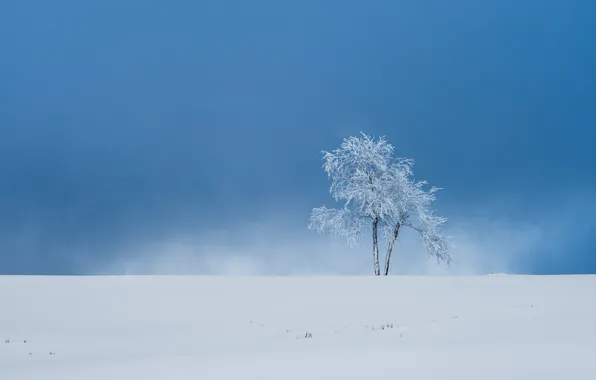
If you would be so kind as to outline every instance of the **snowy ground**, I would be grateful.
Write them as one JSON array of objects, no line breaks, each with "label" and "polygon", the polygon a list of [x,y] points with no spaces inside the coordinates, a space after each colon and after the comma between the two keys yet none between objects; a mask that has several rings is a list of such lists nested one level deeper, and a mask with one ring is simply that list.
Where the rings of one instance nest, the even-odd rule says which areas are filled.
[{"label": "snowy ground", "polygon": [[542,277],[497,275],[476,277],[301,277],[274,278],[174,277],[0,277],[0,380],[176,379],[410,379],[596,379],[596,276],[562,276]]}]

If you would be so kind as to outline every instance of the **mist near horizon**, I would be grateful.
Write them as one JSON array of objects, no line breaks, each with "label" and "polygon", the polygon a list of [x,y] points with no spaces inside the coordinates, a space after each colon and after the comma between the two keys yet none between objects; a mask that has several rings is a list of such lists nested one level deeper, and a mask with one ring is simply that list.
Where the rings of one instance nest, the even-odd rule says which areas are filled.
[{"label": "mist near horizon", "polygon": [[[372,239],[366,232],[355,247],[350,248],[341,240],[306,230],[308,212],[291,214],[278,209],[232,228],[221,226],[185,230],[181,229],[169,236],[142,240],[134,239],[108,253],[87,252],[79,251],[75,256],[76,274],[115,275],[153,274],[269,276],[304,275],[372,275]],[[581,234],[575,227],[575,218],[571,218],[579,207],[593,207],[582,201],[575,205],[567,204],[565,208],[555,214],[556,223],[546,220],[521,220],[488,218],[483,216],[451,217],[445,231],[455,244],[451,251],[453,263],[449,266],[428,255],[417,232],[407,229],[402,232],[394,250],[390,274],[411,275],[479,275],[495,273],[522,274],[558,274],[561,270],[557,263],[563,260],[569,261],[572,252],[567,250],[577,244],[572,240]],[[386,241],[381,238],[381,260],[385,259]],[[540,262],[543,272],[535,271],[536,263]],[[590,228],[586,228],[584,238],[588,240]],[[575,236],[566,231],[577,231]]]}]

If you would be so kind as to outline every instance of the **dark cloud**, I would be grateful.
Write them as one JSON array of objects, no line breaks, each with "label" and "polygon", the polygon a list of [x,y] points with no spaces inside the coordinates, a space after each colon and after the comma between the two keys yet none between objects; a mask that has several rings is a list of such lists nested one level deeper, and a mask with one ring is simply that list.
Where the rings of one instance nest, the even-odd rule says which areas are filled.
[{"label": "dark cloud", "polygon": [[[326,178],[320,169],[320,150],[336,148],[342,138],[360,131],[387,136],[401,154],[417,159],[417,174],[444,188],[439,206],[449,215],[467,217],[482,210],[482,218],[548,221],[548,210],[596,187],[595,160],[593,152],[596,95],[594,5],[559,1],[499,2],[493,4],[390,2],[333,2],[305,1],[290,5],[272,1],[242,2],[104,2],[89,4],[72,1],[26,3],[8,0],[0,8],[0,33],[3,37],[0,78],[0,272],[76,272],[80,261],[110,262],[123,254],[123,248],[167,240],[180,233],[200,235],[207,228],[233,230],[264,217],[271,208],[286,210],[288,230],[302,230],[310,207],[328,201]],[[586,236],[574,245],[573,257],[555,259],[543,269],[538,259],[518,265],[526,271],[596,270],[596,263],[581,259],[594,251]],[[588,218],[573,214],[565,218],[589,225]]]}]

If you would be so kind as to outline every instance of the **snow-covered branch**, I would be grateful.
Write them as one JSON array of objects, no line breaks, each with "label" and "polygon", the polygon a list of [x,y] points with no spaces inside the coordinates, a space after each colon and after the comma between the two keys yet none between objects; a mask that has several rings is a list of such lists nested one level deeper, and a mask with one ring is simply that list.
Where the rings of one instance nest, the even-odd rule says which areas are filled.
[{"label": "snow-covered branch", "polygon": [[334,237],[345,240],[350,247],[354,247],[359,240],[362,233],[368,227],[368,221],[364,218],[347,208],[339,209],[328,208],[323,206],[323,207],[313,209],[311,213],[310,220],[309,229],[322,233],[328,232]]},{"label": "snow-covered branch", "polygon": [[429,255],[436,257],[438,263],[442,261],[449,265],[450,265],[452,261],[451,255],[449,253],[451,246],[450,237],[446,236],[441,229],[442,225],[448,220],[446,218],[435,215],[433,211],[425,214],[420,217],[421,226],[419,230],[424,244]]},{"label": "snow-covered branch", "polygon": [[342,200],[364,215],[375,216],[382,218],[390,213],[394,207],[393,200],[389,197],[390,183],[394,182],[394,173],[389,170],[393,162],[393,147],[382,137],[375,141],[372,137],[362,134],[362,137],[350,137],[342,142],[341,147],[331,152],[324,152],[323,158],[325,162],[323,166],[331,180],[330,192],[335,200]]}]

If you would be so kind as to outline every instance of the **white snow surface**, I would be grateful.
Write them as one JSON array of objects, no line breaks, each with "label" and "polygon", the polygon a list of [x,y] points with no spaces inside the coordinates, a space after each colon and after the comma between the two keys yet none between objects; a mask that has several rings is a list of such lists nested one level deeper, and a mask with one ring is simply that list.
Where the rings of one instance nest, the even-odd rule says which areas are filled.
[{"label": "white snow surface", "polygon": [[0,379],[4,380],[183,379],[410,379],[596,379],[596,276],[502,276],[465,277],[220,277],[166,276],[106,276],[88,277],[0,276]]}]

